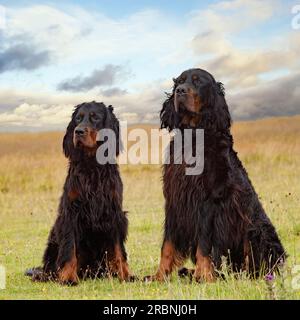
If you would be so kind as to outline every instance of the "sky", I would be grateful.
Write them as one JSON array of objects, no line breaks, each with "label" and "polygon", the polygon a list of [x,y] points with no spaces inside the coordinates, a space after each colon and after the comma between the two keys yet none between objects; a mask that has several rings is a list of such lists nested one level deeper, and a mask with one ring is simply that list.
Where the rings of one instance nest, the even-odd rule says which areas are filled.
[{"label": "sky", "polygon": [[185,1],[181,0],[169,1],[124,0],[120,1],[66,1],[0,0],[0,131],[39,131],[64,129],[76,104],[94,100],[113,105],[118,117],[131,123],[159,123],[158,114],[165,97],[165,92],[171,92],[172,79],[186,69],[197,67],[207,70],[225,85],[227,102],[234,120],[249,120],[275,116],[288,116],[300,113],[300,28],[291,23],[298,17],[291,11],[300,1],[266,0]]}]

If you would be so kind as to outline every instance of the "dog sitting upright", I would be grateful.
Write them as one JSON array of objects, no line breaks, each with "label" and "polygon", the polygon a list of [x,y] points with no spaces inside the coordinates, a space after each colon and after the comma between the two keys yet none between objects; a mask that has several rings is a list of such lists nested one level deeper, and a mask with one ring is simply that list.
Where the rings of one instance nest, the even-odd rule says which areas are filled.
[{"label": "dog sitting upright", "polygon": [[81,104],[75,107],[71,121],[67,128],[63,143],[64,152],[69,161],[69,169],[59,207],[58,216],[50,233],[47,246],[43,256],[43,268],[34,268],[26,271],[27,275],[32,276],[32,280],[39,281],[56,280],[63,284],[76,284],[80,278],[113,275],[124,281],[130,281],[134,279],[129,271],[124,243],[127,235],[128,221],[125,213],[122,209],[122,201],[123,187],[117,164],[99,164],[95,156],[100,143],[96,138],[101,129],[112,129],[116,137],[116,157],[119,153],[119,123],[114,114],[111,106],[107,107],[102,103],[91,102]]},{"label": "dog sitting upright", "polygon": [[[177,135],[184,135],[187,129],[195,135],[197,130],[202,129],[204,133],[204,166],[202,174],[192,175],[186,175],[186,169],[187,165],[184,161],[180,164],[176,163],[177,157],[175,145],[175,136],[170,142],[170,162],[163,165],[163,189],[165,200],[165,213],[164,236],[159,267],[155,275],[145,277],[145,281],[164,281],[177,268],[181,267],[189,257],[195,265],[195,270],[180,269],[179,275],[190,275],[197,281],[211,282],[219,275],[225,259],[231,270],[238,272],[245,272],[252,277],[256,277],[277,271],[286,259],[286,253],[275,229],[263,208],[261,203],[246,171],[233,148],[233,138],[231,134],[231,118],[225,98],[225,93],[223,85],[215,80],[211,74],[202,69],[190,69],[183,72],[174,81],[174,86],[163,105],[160,115],[161,127],[170,130],[177,129]],[[194,139],[189,147],[184,140],[179,150],[180,154],[184,153],[187,145],[194,155],[198,141]]]}]

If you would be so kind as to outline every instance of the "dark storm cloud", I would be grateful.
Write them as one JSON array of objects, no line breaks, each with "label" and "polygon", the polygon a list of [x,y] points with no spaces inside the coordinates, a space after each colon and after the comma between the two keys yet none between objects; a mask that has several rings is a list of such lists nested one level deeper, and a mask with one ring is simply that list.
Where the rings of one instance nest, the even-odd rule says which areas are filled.
[{"label": "dark storm cloud", "polygon": [[96,69],[88,76],[82,77],[84,76],[77,76],[73,78],[63,81],[58,85],[57,89],[61,91],[72,91],[70,92],[86,91],[90,90],[96,87],[106,86],[110,86],[114,84],[119,76],[121,76],[125,69],[121,66],[109,64],[102,69]]},{"label": "dark storm cloud", "polygon": [[100,93],[104,96],[108,97],[119,96],[125,95],[127,92],[127,91],[122,89],[118,87],[112,87],[114,88],[110,88],[105,90],[101,90]]},{"label": "dark storm cloud", "polygon": [[30,45],[26,44],[17,44],[0,51],[0,74],[7,71],[18,70],[33,70],[45,65],[49,64],[51,60],[51,55],[48,50],[44,50],[40,51],[36,48]]},{"label": "dark storm cloud", "polygon": [[263,84],[259,85],[252,89],[244,90],[239,94],[230,96],[228,93],[228,102],[233,118],[237,120],[245,120],[256,119],[265,117],[280,116],[286,116],[300,114],[300,91],[299,87],[300,79],[300,73],[288,76]]}]

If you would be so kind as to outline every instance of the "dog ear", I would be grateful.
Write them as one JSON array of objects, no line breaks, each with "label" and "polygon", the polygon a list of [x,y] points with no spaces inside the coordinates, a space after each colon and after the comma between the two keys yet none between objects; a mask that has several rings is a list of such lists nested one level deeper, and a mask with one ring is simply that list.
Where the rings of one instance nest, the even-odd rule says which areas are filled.
[{"label": "dog ear", "polygon": [[171,131],[175,128],[176,118],[174,103],[174,93],[170,94],[166,93],[167,97],[167,98],[164,102],[162,108],[160,112],[160,115],[161,129],[165,128]]},{"label": "dog ear", "polygon": [[79,105],[75,107],[75,108],[72,115],[71,120],[67,127],[66,132],[63,139],[63,151],[66,157],[69,158],[70,158],[74,150],[73,138],[73,134],[76,126],[75,119],[76,115],[78,110],[81,105]]},{"label": "dog ear", "polygon": [[217,130],[225,132],[230,130],[232,120],[230,115],[229,110],[225,97],[225,89],[223,83],[217,81],[216,85],[215,102],[214,106],[215,112],[217,119]]},{"label": "dog ear", "polygon": [[120,126],[119,121],[115,115],[113,111],[114,110],[112,106],[110,104],[107,108],[106,106],[106,115],[104,127],[110,129],[111,129],[114,131],[116,139],[116,156],[118,156],[120,152],[123,148],[122,142],[120,139]]},{"label": "dog ear", "polygon": [[224,96],[225,98],[225,88],[223,83],[221,82],[216,82],[216,89],[218,94]]},{"label": "dog ear", "polygon": [[220,82],[215,82],[207,86],[205,93],[204,105],[207,107],[203,111],[203,118],[206,123],[204,127],[212,129],[215,131],[220,132],[229,132],[231,125],[231,118],[226,100],[225,99],[225,92],[224,85]]}]

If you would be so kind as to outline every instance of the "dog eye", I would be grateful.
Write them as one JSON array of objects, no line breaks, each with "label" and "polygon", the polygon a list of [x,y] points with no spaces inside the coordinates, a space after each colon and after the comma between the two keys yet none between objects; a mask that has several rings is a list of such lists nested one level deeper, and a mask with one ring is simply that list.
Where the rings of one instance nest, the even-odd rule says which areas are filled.
[{"label": "dog eye", "polygon": [[75,118],[76,123],[77,122],[80,122],[82,120],[82,116],[81,115],[77,115]]},{"label": "dog eye", "polygon": [[96,121],[100,120],[99,116],[95,115],[97,114],[92,114],[91,117],[94,121]]}]

